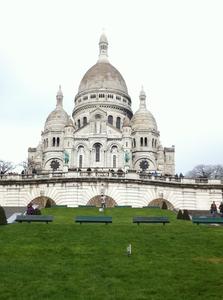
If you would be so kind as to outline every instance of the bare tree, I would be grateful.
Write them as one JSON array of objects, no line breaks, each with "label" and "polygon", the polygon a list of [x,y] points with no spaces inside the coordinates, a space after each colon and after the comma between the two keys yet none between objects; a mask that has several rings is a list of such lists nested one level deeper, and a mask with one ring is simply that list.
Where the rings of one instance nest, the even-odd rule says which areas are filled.
[{"label": "bare tree", "polygon": [[213,178],[218,179],[219,179],[223,178],[223,165],[219,165],[221,164],[213,166],[215,167],[213,171],[213,175],[212,173]]},{"label": "bare tree", "polygon": [[223,178],[223,165],[205,165],[201,164],[196,166],[185,175],[190,178],[203,178],[214,179],[218,179]]},{"label": "bare tree", "polygon": [[0,172],[1,174],[5,174],[14,169],[15,167],[15,166],[12,162],[1,160],[0,161]]}]

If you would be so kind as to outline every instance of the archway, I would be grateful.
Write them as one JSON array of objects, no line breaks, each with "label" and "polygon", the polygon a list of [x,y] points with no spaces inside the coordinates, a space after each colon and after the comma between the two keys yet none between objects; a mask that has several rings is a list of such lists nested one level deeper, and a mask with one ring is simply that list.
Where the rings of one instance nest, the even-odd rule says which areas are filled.
[{"label": "archway", "polygon": [[[87,205],[95,205],[97,207],[101,207],[101,204],[102,200],[101,195],[98,195],[92,198],[88,201]],[[115,207],[113,206],[117,205],[116,201],[112,198],[106,195],[105,196],[105,203],[106,207]]]},{"label": "archway", "polygon": [[167,200],[162,198],[159,198],[155,199],[149,202],[148,206],[159,206],[161,209],[164,202],[165,202],[167,206],[168,209],[170,210],[174,210],[174,206]]},{"label": "archway", "polygon": [[48,200],[49,202],[50,200],[50,204],[52,205],[56,205],[55,201],[48,197],[44,196],[41,196],[37,197],[30,202],[29,204],[34,205],[38,205],[39,210],[40,209],[45,207]]}]

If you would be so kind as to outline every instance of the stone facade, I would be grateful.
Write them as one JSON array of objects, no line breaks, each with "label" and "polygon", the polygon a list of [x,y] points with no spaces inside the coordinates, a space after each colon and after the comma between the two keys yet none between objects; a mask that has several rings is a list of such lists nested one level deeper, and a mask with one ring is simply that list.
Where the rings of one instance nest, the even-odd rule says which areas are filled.
[{"label": "stone facade", "polygon": [[40,144],[35,148],[29,148],[28,155],[29,167],[29,171],[35,170],[39,173],[43,172],[60,171],[68,171],[76,168],[85,169],[90,168],[109,169],[138,170],[143,167],[152,172],[173,175],[175,171],[174,146],[167,148],[163,148],[159,139],[160,135],[157,126],[156,121],[152,114],[146,107],[146,95],[142,88],[139,98],[139,108],[134,115],[131,108],[132,101],[129,95],[126,83],[119,71],[109,63],[107,51],[108,49],[108,42],[106,37],[103,33],[99,42],[99,57],[97,63],[87,71],[80,83],[77,95],[75,97],[75,105],[71,117],[67,114],[63,108],[63,94],[60,87],[56,97],[56,108],[51,112],[46,121],[44,129],[42,133]]}]

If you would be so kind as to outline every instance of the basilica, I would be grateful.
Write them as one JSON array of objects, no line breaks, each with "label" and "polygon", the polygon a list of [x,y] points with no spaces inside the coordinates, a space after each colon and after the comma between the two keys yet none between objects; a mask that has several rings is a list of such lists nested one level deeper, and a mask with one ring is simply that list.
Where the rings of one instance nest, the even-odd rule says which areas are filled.
[{"label": "basilica", "polygon": [[155,118],[147,108],[146,99],[146,95],[143,89],[139,92],[138,109],[134,114],[131,109],[132,101],[128,91],[126,83],[120,72],[108,61],[108,41],[106,35],[102,34],[99,41],[99,56],[97,62],[86,72],[81,81],[76,95],[74,101],[74,107],[71,118],[63,108],[63,94],[60,86],[56,96],[56,107],[49,115],[46,120],[44,128],[41,135],[41,141],[36,148],[28,148],[28,160],[29,168],[38,172],[69,172],[69,170],[87,170],[92,169],[115,170],[122,169],[123,171],[132,170],[144,170],[150,172],[173,175],[175,171],[175,160],[174,156],[175,152],[174,146],[170,147],[163,147],[160,140],[160,135]]}]

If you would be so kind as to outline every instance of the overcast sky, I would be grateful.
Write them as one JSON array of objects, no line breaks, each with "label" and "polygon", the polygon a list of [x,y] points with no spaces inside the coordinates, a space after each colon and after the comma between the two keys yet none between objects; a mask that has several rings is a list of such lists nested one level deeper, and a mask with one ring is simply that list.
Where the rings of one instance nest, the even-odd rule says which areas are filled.
[{"label": "overcast sky", "polygon": [[26,160],[28,147],[37,147],[47,116],[55,107],[56,102],[55,95],[61,83],[64,96],[64,108],[71,116],[74,104],[73,100],[77,92],[80,81],[87,70],[98,60],[98,41],[104,27],[109,43],[109,60],[121,73],[125,79],[132,102],[132,108],[135,113],[139,105],[138,95],[142,84],[147,95],[147,107],[153,114],[157,122],[163,146],[176,145],[176,171],[185,173],[199,163],[210,164],[223,163],[222,113],[223,85],[223,1],[211,0],[153,0],[93,0],[57,0],[18,0],[0,0],[0,104],[0,159],[12,161],[16,163]]}]

